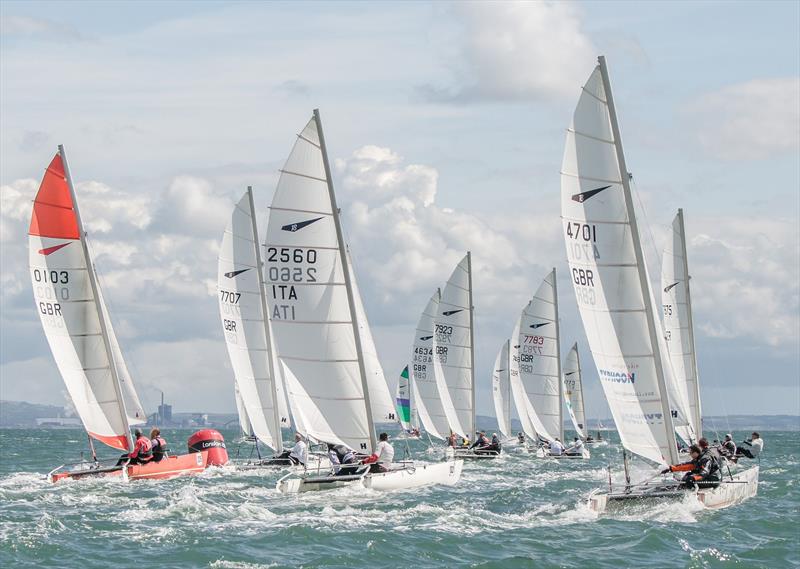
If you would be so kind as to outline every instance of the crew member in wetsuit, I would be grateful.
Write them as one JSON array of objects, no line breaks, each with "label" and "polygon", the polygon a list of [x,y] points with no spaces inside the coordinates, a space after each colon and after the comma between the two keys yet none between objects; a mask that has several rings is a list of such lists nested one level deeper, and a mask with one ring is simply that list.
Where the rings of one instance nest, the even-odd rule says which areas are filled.
[{"label": "crew member in wetsuit", "polygon": [[130,465],[141,464],[145,464],[153,459],[152,450],[152,446],[150,440],[144,436],[141,430],[135,429],[135,436],[136,438],[133,450],[127,454],[123,454],[118,461],[117,466],[124,464],[127,460]]},{"label": "crew member in wetsuit", "polygon": [[502,445],[498,436],[497,433],[493,433],[491,443],[487,449],[500,453],[502,449]]},{"label": "crew member in wetsuit", "polygon": [[357,461],[355,453],[350,449],[344,445],[340,444],[328,444],[328,455],[335,474],[340,475],[352,474],[355,470],[352,465],[356,465]]},{"label": "crew member in wetsuit", "polygon": [[153,461],[158,462],[164,458],[168,449],[166,440],[161,436],[159,428],[152,428],[150,435],[150,439],[152,451]]},{"label": "crew member in wetsuit", "polygon": [[721,473],[719,461],[715,452],[711,448],[707,447],[703,449],[698,445],[692,445],[690,448],[690,455],[693,460],[676,465],[672,465],[662,471],[663,475],[670,472],[686,472],[682,480],[683,486],[690,489],[695,487],[706,488],[713,488],[719,485],[721,478]]}]

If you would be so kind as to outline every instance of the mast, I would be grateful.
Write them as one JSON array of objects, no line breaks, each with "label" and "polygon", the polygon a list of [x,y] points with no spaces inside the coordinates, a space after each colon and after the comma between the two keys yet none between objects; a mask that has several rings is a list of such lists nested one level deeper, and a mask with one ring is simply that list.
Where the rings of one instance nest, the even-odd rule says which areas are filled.
[{"label": "mast", "polygon": [[353,329],[361,383],[364,396],[370,441],[372,452],[376,447],[376,437],[364,360],[359,327],[357,318],[348,257],[344,241],[338,207],[336,201],[332,178],[319,110],[314,108],[313,114],[319,136],[321,150],[334,223],[336,230],[339,251],[341,259],[349,308]]},{"label": "mast", "polygon": [[508,376],[508,388],[506,405],[507,407],[506,412],[507,422],[508,420],[509,435],[513,435],[513,430],[511,426],[512,417],[511,412],[511,407],[512,395],[510,382],[511,364],[511,352],[510,339],[506,339],[506,368]]},{"label": "mast", "polygon": [[125,428],[125,435],[129,450],[133,448],[133,444],[130,434],[130,429],[124,400],[109,338],[107,328],[100,301],[94,265],[89,253],[82,221],[67,159],[63,145],[59,145],[58,148],[63,164],[67,183],[73,203],[80,239],[81,246],[87,263],[87,271],[97,313],[101,332],[112,378],[112,382],[122,415]]},{"label": "mast", "polygon": [[659,389],[665,430],[667,435],[669,455],[668,459],[671,464],[678,463],[677,449],[674,440],[674,427],[669,402],[668,392],[663,370],[663,363],[656,324],[645,268],[645,263],[630,187],[630,179],[625,161],[615,107],[605,57],[599,55],[598,60],[608,107],[609,114],[623,190],[629,224],[637,263],[640,286],[654,359],[654,366]]},{"label": "mast", "polygon": [[560,346],[560,331],[557,288],[556,279],[556,270],[554,266],[552,272],[554,303],[554,308],[556,339],[556,353],[559,395],[559,430],[560,440],[564,443],[564,424],[563,417],[564,395],[562,369]]},{"label": "mast", "polygon": [[469,299],[469,310],[470,324],[469,328],[470,334],[470,365],[471,387],[471,432],[466,436],[473,435],[477,428],[476,421],[475,394],[474,350],[474,312],[473,301],[472,280],[471,257],[471,252],[467,251],[467,256]]},{"label": "mast", "polygon": [[275,428],[275,446],[274,450],[277,452],[281,451],[283,446],[282,439],[279,403],[277,393],[277,378],[275,374],[273,352],[273,348],[271,338],[271,330],[265,292],[267,287],[264,282],[261,257],[258,236],[254,201],[252,191],[252,186],[248,186],[247,191],[250,207],[253,238],[258,276],[259,288],[259,296],[264,317],[264,324],[265,338],[267,350],[268,368],[271,379],[273,410],[273,417]]},{"label": "mast", "polygon": [[697,365],[697,360],[695,344],[691,298],[690,291],[690,279],[688,267],[688,261],[686,245],[686,235],[684,223],[683,209],[679,207],[678,212],[679,224],[681,235],[682,255],[684,268],[686,300],[688,323],[689,340],[692,351],[691,365],[694,376],[695,417],[693,417],[695,426],[697,431],[695,435],[698,440],[702,437],[702,422],[701,403],[699,385],[699,373]]}]

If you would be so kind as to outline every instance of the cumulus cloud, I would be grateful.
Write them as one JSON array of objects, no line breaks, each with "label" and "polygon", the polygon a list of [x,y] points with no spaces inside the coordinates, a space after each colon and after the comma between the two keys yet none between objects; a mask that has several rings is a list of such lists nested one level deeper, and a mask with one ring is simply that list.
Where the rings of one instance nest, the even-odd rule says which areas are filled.
[{"label": "cumulus cloud", "polygon": [[776,153],[798,152],[800,144],[800,76],[785,78],[757,79],[729,86],[702,96],[687,107],[686,111],[690,119],[696,139],[703,148],[714,157],[726,160],[743,160],[768,158]]},{"label": "cumulus cloud", "polygon": [[467,2],[454,5],[452,14],[463,29],[458,39],[459,49],[447,64],[452,74],[452,83],[444,85],[426,85],[422,92],[432,99],[471,101],[476,100],[522,100],[553,99],[565,94],[574,95],[575,85],[581,85],[590,70],[596,51],[587,35],[582,31],[582,13],[576,5],[566,2]]}]

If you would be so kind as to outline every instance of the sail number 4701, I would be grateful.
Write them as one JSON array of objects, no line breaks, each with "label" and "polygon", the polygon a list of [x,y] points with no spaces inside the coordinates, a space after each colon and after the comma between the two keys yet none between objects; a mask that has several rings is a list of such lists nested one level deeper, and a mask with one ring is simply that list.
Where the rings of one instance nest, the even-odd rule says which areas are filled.
[{"label": "sail number 4701", "polygon": [[577,240],[582,239],[586,241],[596,242],[596,225],[592,224],[590,225],[577,222],[566,222],[566,235],[570,238]]}]

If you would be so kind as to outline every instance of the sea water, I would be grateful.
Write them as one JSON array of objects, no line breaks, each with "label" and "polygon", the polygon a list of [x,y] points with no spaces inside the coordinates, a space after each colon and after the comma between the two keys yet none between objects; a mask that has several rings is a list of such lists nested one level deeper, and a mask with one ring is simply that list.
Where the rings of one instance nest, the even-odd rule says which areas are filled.
[{"label": "sea water", "polygon": [[[549,461],[509,449],[500,459],[467,462],[459,485],[380,493],[359,487],[287,496],[275,491],[276,480],[285,472],[266,469],[242,472],[231,468],[214,468],[198,476],[162,481],[125,481],[113,478],[48,483],[44,477],[51,468],[79,457],[88,444],[82,431],[70,430],[0,430],[0,567],[207,567],[211,568],[346,567],[394,568],[457,567],[509,568],[536,567],[624,568],[701,567],[800,567],[800,444],[797,433],[767,432],[757,497],[722,511],[705,511],[693,501],[630,508],[618,514],[597,516],[585,504],[590,491],[607,486],[609,464],[617,481],[622,462],[620,446],[591,447],[591,460]],[[427,441],[410,441],[408,450],[417,459],[438,460],[442,446],[427,450]],[[182,450],[191,430],[164,430],[171,449]],[[231,456],[237,455],[237,433],[223,430]],[[396,459],[406,453],[406,441],[395,440]],[[640,480],[651,474],[642,467],[633,477]],[[251,447],[242,446],[239,453],[248,454]]]}]

